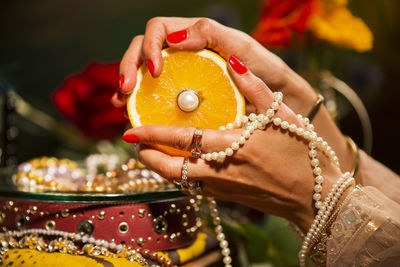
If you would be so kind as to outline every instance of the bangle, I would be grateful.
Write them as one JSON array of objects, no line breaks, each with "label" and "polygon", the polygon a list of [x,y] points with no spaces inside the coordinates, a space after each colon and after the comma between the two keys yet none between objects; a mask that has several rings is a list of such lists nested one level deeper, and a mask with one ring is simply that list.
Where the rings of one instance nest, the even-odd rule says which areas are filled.
[{"label": "bangle", "polygon": [[351,176],[354,177],[355,177],[358,171],[359,167],[359,149],[357,145],[353,140],[353,139],[348,136],[345,136],[345,138],[347,142],[350,146],[353,152],[354,156],[354,161],[352,169],[350,172]]},{"label": "bangle", "polygon": [[324,102],[325,98],[320,94],[318,94],[317,99],[315,102],[314,106],[313,107],[307,115],[306,117],[307,117],[312,121],[319,109],[321,104]]}]

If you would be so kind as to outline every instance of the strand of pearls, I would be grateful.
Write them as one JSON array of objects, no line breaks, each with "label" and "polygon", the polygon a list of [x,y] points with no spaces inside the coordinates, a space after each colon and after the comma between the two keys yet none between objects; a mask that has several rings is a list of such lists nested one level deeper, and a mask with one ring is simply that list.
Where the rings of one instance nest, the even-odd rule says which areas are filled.
[{"label": "strand of pearls", "polygon": [[219,212],[217,208],[217,204],[214,198],[210,197],[208,198],[209,204],[209,206],[210,214],[213,219],[213,223],[215,227],[214,229],[217,236],[216,236],[219,243],[221,249],[221,253],[223,257],[223,262],[225,265],[225,267],[232,267],[231,262],[232,264],[232,259],[230,256],[229,242],[225,239],[225,236],[223,232],[223,228],[221,225],[221,219],[219,216]]},{"label": "strand of pearls", "polygon": [[352,184],[354,184],[355,181],[353,177],[350,177],[350,173],[346,171],[338,180],[332,188],[330,192],[325,199],[325,200],[314,219],[314,220],[308,232],[303,241],[301,249],[298,255],[300,263],[300,266],[305,266],[306,256],[307,252],[310,248],[311,245],[315,243],[317,238],[321,233],[333,210],[344,191]]},{"label": "strand of pearls", "polygon": [[243,124],[247,124],[241,136],[235,141],[224,151],[215,152],[209,153],[202,153],[201,156],[202,159],[207,161],[216,160],[224,160],[228,156],[232,156],[236,150],[248,140],[253,132],[257,129],[263,130],[266,126],[271,120],[275,113],[279,108],[282,102],[283,96],[282,92],[274,92],[274,102],[272,102],[271,107],[267,110],[266,114],[258,114],[252,113],[248,116],[244,116],[239,120],[235,120],[234,123],[229,123],[225,126],[222,126],[218,129],[223,130],[230,130],[236,128],[242,128]]}]

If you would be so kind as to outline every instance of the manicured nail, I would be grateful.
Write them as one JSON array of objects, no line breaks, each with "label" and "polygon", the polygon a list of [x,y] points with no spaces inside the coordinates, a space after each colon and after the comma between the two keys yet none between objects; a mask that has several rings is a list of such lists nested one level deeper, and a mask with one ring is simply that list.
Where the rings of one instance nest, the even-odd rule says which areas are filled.
[{"label": "manicured nail", "polygon": [[121,75],[119,79],[119,88],[121,89],[123,87],[124,81],[124,75]]},{"label": "manicured nail", "polygon": [[233,55],[229,57],[229,63],[232,68],[239,74],[242,74],[246,73],[248,69],[246,67],[236,56]]},{"label": "manicured nail", "polygon": [[146,62],[148,69],[152,76],[154,76],[154,65],[151,60],[147,60]]},{"label": "manicured nail", "polygon": [[173,43],[178,43],[183,41],[188,38],[188,34],[186,30],[180,30],[182,31],[178,31],[168,34],[167,37],[168,42]]},{"label": "manicured nail", "polygon": [[127,134],[123,136],[123,140],[128,143],[138,143],[139,141],[138,137],[136,135],[132,134]]}]

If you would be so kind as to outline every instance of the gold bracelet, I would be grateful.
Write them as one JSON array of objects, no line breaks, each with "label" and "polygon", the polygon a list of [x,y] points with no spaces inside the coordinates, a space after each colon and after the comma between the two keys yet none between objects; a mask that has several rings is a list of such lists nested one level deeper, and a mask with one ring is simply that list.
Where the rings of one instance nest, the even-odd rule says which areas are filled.
[{"label": "gold bracelet", "polygon": [[312,121],[319,109],[321,104],[324,102],[325,98],[320,94],[318,94],[317,99],[313,107],[307,115],[306,117],[308,117],[310,121]]},{"label": "gold bracelet", "polygon": [[350,173],[352,177],[355,177],[358,171],[359,167],[359,149],[357,145],[353,140],[353,139],[348,136],[345,136],[345,138],[347,142],[350,146],[353,152],[354,156],[354,161],[352,171],[351,169]]}]

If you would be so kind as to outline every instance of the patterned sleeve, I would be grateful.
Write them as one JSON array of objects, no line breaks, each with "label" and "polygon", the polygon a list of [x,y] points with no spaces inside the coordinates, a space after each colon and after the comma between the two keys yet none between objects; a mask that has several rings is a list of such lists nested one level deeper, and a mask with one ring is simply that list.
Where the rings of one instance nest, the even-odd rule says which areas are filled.
[{"label": "patterned sleeve", "polygon": [[350,197],[344,202],[338,215],[331,227],[331,235],[327,241],[327,266],[400,266],[400,205],[394,201],[388,198],[380,191],[374,187],[364,187],[351,193]]}]

